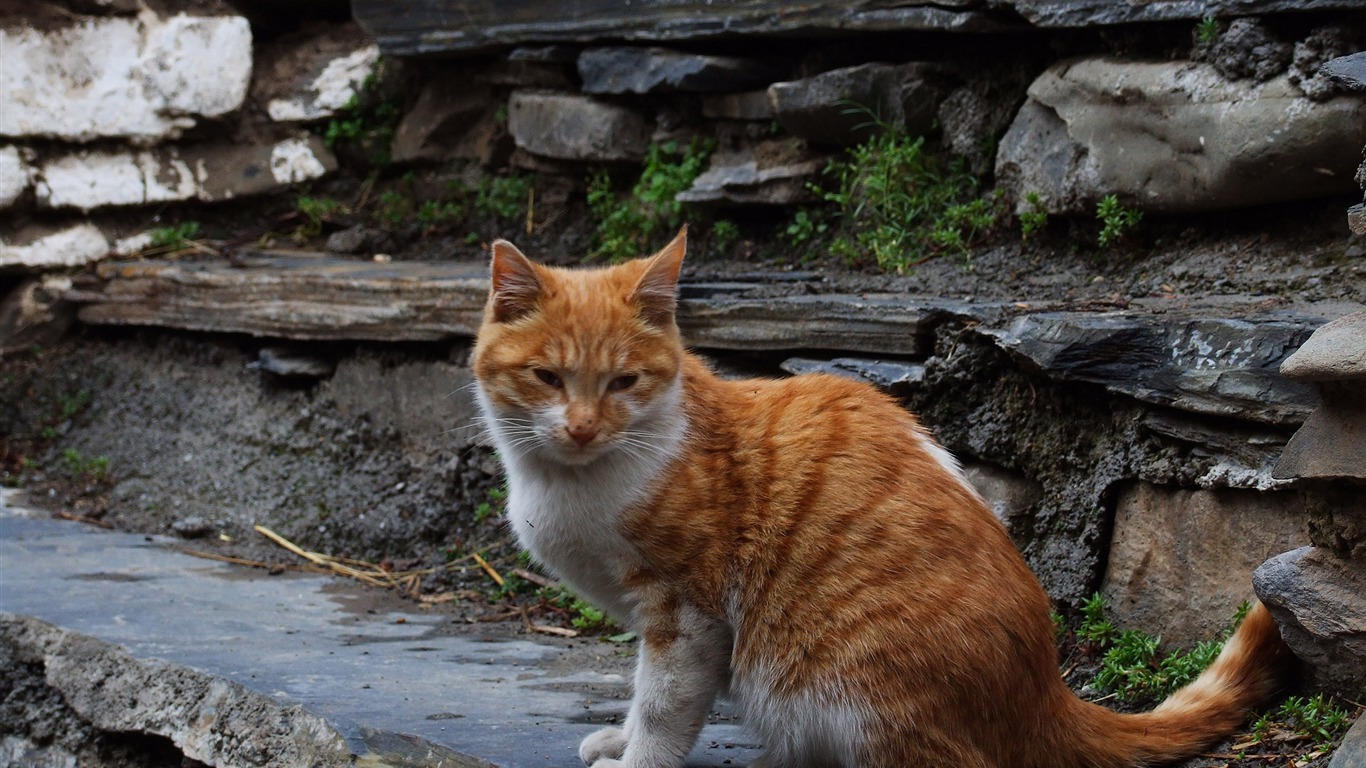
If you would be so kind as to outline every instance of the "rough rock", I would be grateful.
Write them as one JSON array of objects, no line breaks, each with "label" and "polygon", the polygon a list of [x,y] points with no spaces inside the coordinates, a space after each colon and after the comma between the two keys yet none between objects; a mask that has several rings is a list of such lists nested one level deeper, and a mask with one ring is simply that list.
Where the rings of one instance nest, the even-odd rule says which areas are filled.
[{"label": "rough rock", "polygon": [[1366,40],[1361,30],[1345,25],[1334,25],[1315,29],[1305,38],[1295,44],[1289,76],[1291,82],[1313,100],[1323,100],[1342,90],[1352,90],[1347,83],[1341,83],[1324,71],[1328,63],[1354,51],[1359,51]]},{"label": "rough rock", "polygon": [[983,72],[973,72],[968,75],[968,82],[954,89],[938,107],[937,118],[945,146],[955,154],[967,159],[974,173],[983,175],[990,171],[995,161],[994,150],[1024,101],[1032,72],[1025,65],[1009,68],[995,67]]},{"label": "rough rock", "polygon": [[504,105],[494,100],[491,89],[463,78],[441,77],[425,81],[415,103],[404,115],[397,127],[391,149],[391,158],[397,162],[410,162],[420,160],[439,160],[455,157],[477,160],[487,165],[507,156],[496,149],[499,142],[510,144],[506,128],[497,122],[497,111]]},{"label": "rough rock", "polygon": [[517,146],[532,154],[554,159],[595,162],[637,161],[643,158],[651,132],[644,117],[631,109],[574,94],[519,91],[511,95],[508,106],[508,128]]},{"label": "rough rock", "polygon": [[812,196],[807,184],[819,174],[825,164],[824,158],[807,151],[802,142],[791,140],[766,142],[732,151],[719,151],[713,154],[708,169],[696,178],[691,188],[678,195],[678,201],[693,203],[746,205],[751,204],[778,205],[793,205],[808,201]]},{"label": "rough rock", "polygon": [[102,731],[157,735],[171,741],[188,758],[212,765],[269,766],[295,764],[339,767],[353,764],[353,754],[344,737],[324,720],[297,707],[281,708],[266,696],[229,681],[166,662],[137,659],[113,645],[32,619],[5,614],[0,615],[0,643],[18,664],[41,670],[42,684],[58,692],[68,712]]},{"label": "rough rock", "polygon": [[369,255],[386,252],[394,245],[395,239],[390,231],[382,229],[373,229],[360,224],[330,234],[326,241],[326,248],[329,252],[337,253]]},{"label": "rough rock", "polygon": [[1321,384],[1323,404],[1313,412],[1288,443],[1274,471],[1275,477],[1321,479],[1352,479],[1366,482],[1366,401],[1360,396],[1366,381]]},{"label": "rough rock", "polygon": [[1163,21],[1198,21],[1207,16],[1226,18],[1249,14],[1298,13],[1308,11],[1345,11],[1358,9],[1357,0],[1158,0],[1138,3],[1125,0],[1011,0],[1009,5],[1034,26],[1070,28]]},{"label": "rough rock", "polygon": [[32,170],[19,148],[12,146],[0,146],[0,209],[7,208],[15,204],[30,187]]},{"label": "rough rock", "polygon": [[198,539],[209,535],[214,529],[214,524],[206,518],[199,516],[189,516],[176,521],[172,526],[172,532],[181,538],[188,539]]},{"label": "rough rock", "polygon": [[739,93],[720,94],[704,96],[701,105],[702,115],[707,118],[714,119],[753,121],[769,121],[774,119],[773,106],[769,98],[767,90],[758,90]]},{"label": "rough rock", "polygon": [[1366,562],[1341,560],[1318,548],[1303,547],[1271,558],[1256,570],[1253,581],[1258,597],[1268,606],[1281,629],[1282,635],[1295,654],[1310,666],[1313,683],[1353,697],[1366,688]]},{"label": "rough rock", "polygon": [[203,118],[220,116],[238,109],[244,102],[252,70],[252,35],[247,20],[239,16],[204,17],[181,14],[163,18],[147,11],[137,17],[77,17],[74,22],[48,31],[28,27],[0,29],[0,90],[6,106],[0,112],[0,135],[86,141],[107,137],[149,142],[177,136]]},{"label": "rough rock", "polygon": [[[795,12],[792,5],[774,0],[757,0],[740,3],[717,3],[712,0],[638,0],[628,5],[611,3],[582,7],[546,0],[513,4],[465,5],[457,15],[438,4],[413,3],[408,0],[360,0],[352,5],[355,17],[377,41],[386,54],[404,56],[455,53],[465,55],[527,44],[583,43],[597,41],[668,42],[749,35],[781,36],[909,30],[935,30],[965,32],[996,32],[1019,28],[1020,24],[1000,20],[998,16],[977,10],[978,4],[965,0],[931,2],[810,3]],[[1329,0],[1296,0],[1323,3]]]},{"label": "rough rock", "polygon": [[923,380],[925,371],[924,364],[859,358],[839,358],[823,360],[795,357],[783,361],[779,367],[784,371],[795,375],[816,372],[826,373],[867,382],[892,395],[903,395],[915,384]]},{"label": "rough rock", "polygon": [[1266,27],[1259,18],[1239,18],[1232,21],[1211,45],[1203,49],[1204,55],[1199,59],[1210,64],[1224,77],[1231,80],[1250,78],[1260,82],[1268,80],[1286,71],[1292,60],[1293,50],[1291,45],[1278,39]]},{"label": "rough rock", "polygon": [[264,104],[270,119],[281,122],[313,121],[330,117],[358,96],[365,81],[376,73],[380,55],[378,46],[368,41],[359,27],[349,24],[318,27],[302,36],[290,36],[274,41],[258,54],[252,97]]},{"label": "rough rock", "polygon": [[89,210],[102,207],[194,200],[209,202],[274,191],[282,187],[320,177],[336,169],[337,161],[318,136],[310,136],[259,146],[225,144],[204,146],[170,147],[130,152],[79,152],[44,161],[36,168],[36,198],[43,207]]},{"label": "rough rock", "polygon": [[1342,740],[1329,763],[1327,768],[1366,768],[1366,717],[1359,717],[1355,723]]},{"label": "rough rock", "polygon": [[45,228],[23,232],[10,240],[0,239],[0,268],[19,267],[34,270],[81,266],[104,258],[110,252],[110,244],[101,230],[93,224],[85,222],[58,229]]},{"label": "rough rock", "polygon": [[1251,576],[1254,570],[1271,556],[1308,543],[1303,505],[1295,492],[1217,491],[1187,490],[1136,482],[1119,491],[1115,504],[1115,518],[1102,591],[1118,624],[1126,628],[1141,628],[1180,648],[1215,638],[1229,624],[1240,601],[1254,597]]},{"label": "rough rock", "polygon": [[1047,375],[1065,380],[1087,381],[1146,402],[1191,412],[1233,417],[1270,424],[1297,425],[1306,419],[1319,398],[1311,387],[1281,378],[1278,366],[1323,322],[1319,319],[1278,312],[1244,319],[1197,318],[1124,312],[1103,313],[1040,313],[1019,317],[1006,328],[985,330],[1002,348],[1033,363]]},{"label": "rough rock", "polygon": [[583,91],[592,94],[640,94],[683,91],[690,92],[721,92],[742,91],[765,86],[786,76],[790,68],[775,60],[697,54],[657,47],[621,47],[587,48],[579,55],[577,66]]},{"label": "rough rock", "polygon": [[903,128],[911,136],[932,133],[939,104],[945,94],[944,73],[939,66],[928,63],[891,64],[871,63],[825,72],[805,79],[772,84],[768,90],[775,118],[789,134],[819,144],[845,145],[858,143],[877,131],[876,121]]},{"label": "rough rock", "polygon": [[992,511],[1014,538],[1021,536],[1033,511],[1034,507],[1043,496],[1043,488],[1039,483],[1021,474],[992,464],[977,462],[966,462],[963,467],[963,475],[985,500]]},{"label": "rough rock", "polygon": [[258,369],[284,378],[305,379],[327,378],[334,373],[336,366],[335,361],[302,352],[297,349],[280,346],[268,346],[259,350],[258,359],[251,365]]},{"label": "rough rock", "polygon": [[1223,209],[1317,197],[1351,189],[1351,173],[1366,135],[1366,100],[1344,96],[1319,103],[1307,99],[1283,76],[1261,84],[1225,81],[1210,65],[1184,62],[1123,62],[1098,57],[1057,63],[1030,85],[1029,98],[1002,140],[996,167],[998,180],[1023,207],[1027,193],[1037,193],[1050,213],[1092,213],[1101,198],[1115,193],[1122,203],[1150,211],[1176,213]]},{"label": "rough rock", "polygon": [[1361,311],[1334,320],[1316,329],[1306,342],[1281,364],[1280,372],[1284,376],[1294,380],[1308,382],[1366,379],[1366,311]]},{"label": "rough rock", "polygon": [[63,276],[47,276],[40,279],[32,279],[21,283],[0,300],[0,357],[32,346],[47,347],[58,341],[65,333],[75,319],[74,307],[61,298],[71,286],[71,280]]}]

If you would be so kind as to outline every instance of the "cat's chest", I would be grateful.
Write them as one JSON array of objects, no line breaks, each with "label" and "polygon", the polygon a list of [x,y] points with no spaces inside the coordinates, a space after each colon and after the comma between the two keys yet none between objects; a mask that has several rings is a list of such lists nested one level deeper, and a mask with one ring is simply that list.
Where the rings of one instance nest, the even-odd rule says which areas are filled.
[{"label": "cat's chest", "polygon": [[522,545],[559,578],[620,620],[627,620],[634,602],[621,586],[621,579],[637,558],[635,550],[621,534],[618,522],[623,510],[639,497],[639,489],[615,488],[589,477],[573,477],[512,473],[507,517]]}]

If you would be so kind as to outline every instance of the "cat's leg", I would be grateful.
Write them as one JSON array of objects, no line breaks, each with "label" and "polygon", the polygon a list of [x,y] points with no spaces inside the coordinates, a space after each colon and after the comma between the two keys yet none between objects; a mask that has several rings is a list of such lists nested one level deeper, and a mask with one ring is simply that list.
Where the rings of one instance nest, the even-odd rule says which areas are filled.
[{"label": "cat's leg", "polygon": [[[605,729],[587,737],[579,753],[593,768],[677,768],[691,749],[701,729],[710,706],[727,679],[731,644],[729,628],[685,605],[653,618],[645,614],[633,699],[624,730]],[[609,750],[620,748],[624,739],[624,749],[615,757]]]}]

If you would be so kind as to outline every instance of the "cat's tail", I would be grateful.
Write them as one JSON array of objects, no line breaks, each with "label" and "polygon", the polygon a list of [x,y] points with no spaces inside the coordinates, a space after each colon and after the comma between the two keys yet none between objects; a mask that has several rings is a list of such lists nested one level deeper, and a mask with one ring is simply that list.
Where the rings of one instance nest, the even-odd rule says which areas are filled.
[{"label": "cat's tail", "polygon": [[1284,683],[1294,660],[1267,608],[1257,601],[1214,662],[1194,681],[1177,691],[1150,713],[1125,715],[1073,698],[1068,716],[1060,719],[1074,727],[1070,741],[1079,754],[1077,764],[1107,768],[1159,765],[1194,756],[1237,730],[1252,709],[1266,704]]}]

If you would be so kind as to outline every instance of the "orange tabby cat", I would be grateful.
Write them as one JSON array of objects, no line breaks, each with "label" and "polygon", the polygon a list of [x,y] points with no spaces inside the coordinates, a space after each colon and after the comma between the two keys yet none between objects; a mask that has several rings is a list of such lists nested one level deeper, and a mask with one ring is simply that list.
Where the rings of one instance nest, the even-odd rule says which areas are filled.
[{"label": "orange tabby cat", "polygon": [[905,409],[867,385],[821,374],[774,380],[722,380],[684,349],[675,320],[675,293],[686,241],[684,232],[655,256],[604,269],[571,271],[534,264],[505,240],[492,245],[492,288],[474,357],[480,406],[509,477],[508,516],[522,543],[560,578],[642,636],[633,700],[623,729],[605,728],[583,741],[579,756],[593,768],[682,766],[715,696],[727,694],[766,747],[761,766],[860,766],[864,768],[1132,766],[1168,762],[1200,750],[1231,730],[1276,688],[1287,652],[1266,609],[1258,603],[1208,671],[1149,714],[1121,715],[1075,698],[1059,676],[1047,597],[1001,526],[946,453]]}]

